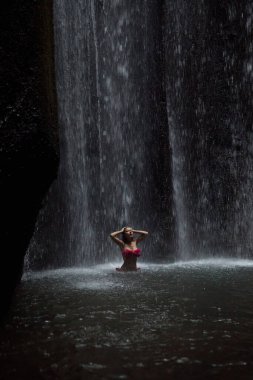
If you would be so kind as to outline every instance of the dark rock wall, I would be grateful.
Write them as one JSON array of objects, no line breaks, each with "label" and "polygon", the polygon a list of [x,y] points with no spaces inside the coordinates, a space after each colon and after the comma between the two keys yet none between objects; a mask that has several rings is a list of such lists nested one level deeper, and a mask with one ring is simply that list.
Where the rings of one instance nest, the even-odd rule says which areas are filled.
[{"label": "dark rock wall", "polygon": [[57,125],[54,80],[52,32],[52,1],[37,2],[37,1],[14,0],[1,2],[0,9],[0,161],[0,221],[1,263],[0,267],[1,291],[2,302],[7,302],[11,293],[22,273],[23,258],[34,229],[35,220],[44,196],[56,174],[58,163]]}]

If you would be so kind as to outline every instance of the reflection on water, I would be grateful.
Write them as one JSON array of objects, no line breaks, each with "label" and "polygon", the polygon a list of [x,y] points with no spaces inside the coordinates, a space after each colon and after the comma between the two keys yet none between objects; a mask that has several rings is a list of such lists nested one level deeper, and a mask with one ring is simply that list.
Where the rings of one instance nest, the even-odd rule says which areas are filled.
[{"label": "reflection on water", "polygon": [[232,261],[220,259],[161,265],[143,264],[141,272],[136,273],[117,273],[113,264],[84,269],[76,268],[27,274],[24,278],[20,288],[7,325],[1,330],[0,375],[4,379],[21,379],[29,377],[43,379],[154,379],[158,378],[185,379],[252,379],[253,369],[253,312],[252,305],[253,261]]}]

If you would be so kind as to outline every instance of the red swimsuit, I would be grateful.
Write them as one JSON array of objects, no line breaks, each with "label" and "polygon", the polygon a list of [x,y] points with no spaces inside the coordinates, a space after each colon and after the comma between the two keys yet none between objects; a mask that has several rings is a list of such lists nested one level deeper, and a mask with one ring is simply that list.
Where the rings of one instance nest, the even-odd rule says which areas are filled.
[{"label": "red swimsuit", "polygon": [[124,258],[131,257],[136,256],[134,257],[139,257],[140,255],[141,249],[137,248],[132,250],[133,249],[125,248],[124,248],[122,252]]},{"label": "red swimsuit", "polygon": [[117,271],[124,271],[122,272],[129,271],[137,271],[139,268],[136,267],[136,263],[137,259],[140,255],[141,249],[137,248],[135,249],[125,248],[122,250],[122,254],[124,261],[123,266],[122,264],[121,268],[116,268]]}]

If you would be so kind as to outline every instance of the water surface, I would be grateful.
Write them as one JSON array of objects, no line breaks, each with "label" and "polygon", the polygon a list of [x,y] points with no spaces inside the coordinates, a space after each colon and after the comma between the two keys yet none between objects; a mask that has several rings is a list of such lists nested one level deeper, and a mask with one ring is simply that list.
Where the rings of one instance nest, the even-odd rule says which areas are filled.
[{"label": "water surface", "polygon": [[88,268],[76,268],[56,270],[26,274],[18,291],[7,325],[1,329],[0,357],[1,379],[21,379],[29,377],[39,379],[159,379],[252,379],[253,371],[253,312],[252,305],[253,261],[228,260],[223,259],[187,262],[165,265],[143,264],[139,273],[119,273],[114,270],[116,264],[110,264]]}]

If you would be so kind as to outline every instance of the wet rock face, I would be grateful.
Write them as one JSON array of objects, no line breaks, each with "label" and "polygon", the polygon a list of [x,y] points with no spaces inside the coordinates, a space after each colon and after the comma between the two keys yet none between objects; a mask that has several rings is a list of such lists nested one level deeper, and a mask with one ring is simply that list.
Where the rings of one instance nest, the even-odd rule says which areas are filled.
[{"label": "wet rock face", "polygon": [[[52,39],[50,33],[51,1],[44,1],[42,6],[35,1],[19,1],[0,3],[0,58],[1,62],[0,73],[0,198],[1,207],[0,222],[1,262],[0,269],[2,303],[7,301],[22,272],[23,258],[34,229],[34,224],[44,196],[56,175],[58,163],[58,152],[55,93],[54,91]],[[7,279],[3,280],[5,274]]]}]

